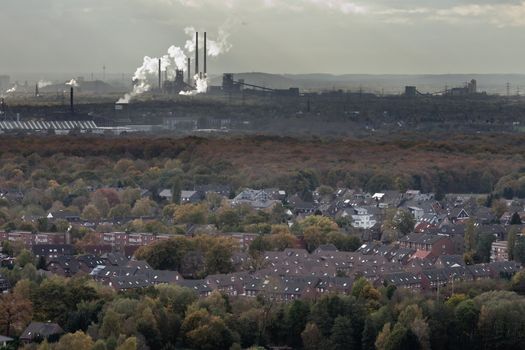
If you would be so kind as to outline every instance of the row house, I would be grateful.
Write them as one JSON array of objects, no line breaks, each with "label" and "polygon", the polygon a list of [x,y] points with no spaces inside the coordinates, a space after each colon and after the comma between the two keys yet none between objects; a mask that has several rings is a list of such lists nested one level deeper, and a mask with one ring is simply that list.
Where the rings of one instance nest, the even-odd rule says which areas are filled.
[{"label": "row house", "polygon": [[454,244],[452,240],[449,236],[444,235],[422,234],[414,233],[403,237],[399,241],[400,247],[405,248],[414,249],[418,251],[426,252],[426,254],[421,254],[424,258],[431,259],[435,259],[441,255],[448,254],[453,254],[454,250]]},{"label": "row house", "polygon": [[375,285],[381,284],[388,285],[392,285],[398,288],[402,288],[415,291],[416,290],[420,290],[422,281],[421,273],[399,272],[387,274],[377,281]]},{"label": "row house", "polygon": [[57,258],[60,256],[70,256],[75,254],[75,249],[73,245],[67,244],[37,244],[32,247],[32,253],[38,258],[42,257],[48,260],[50,259]]},{"label": "row house", "polygon": [[66,243],[66,238],[64,233],[37,233],[17,231],[11,232],[0,232],[0,242],[6,241],[13,242],[21,242],[25,248],[31,250],[34,245],[62,245]]},{"label": "row house", "polygon": [[205,283],[209,286],[214,290],[217,290],[221,292],[230,296],[236,296],[244,294],[244,287],[245,281],[249,278],[248,273],[242,273],[222,274],[210,275],[205,278]]},{"label": "row house", "polygon": [[96,233],[96,237],[101,245],[108,245],[117,249],[118,250],[123,250],[127,246],[143,246],[148,245],[156,241],[158,239],[155,235],[147,233],[137,233],[115,232],[109,232],[107,233]]}]

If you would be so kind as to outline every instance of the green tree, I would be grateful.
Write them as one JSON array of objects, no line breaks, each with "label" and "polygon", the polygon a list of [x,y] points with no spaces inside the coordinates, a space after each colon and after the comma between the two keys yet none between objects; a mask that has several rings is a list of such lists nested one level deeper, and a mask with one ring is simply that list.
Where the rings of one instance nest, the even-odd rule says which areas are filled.
[{"label": "green tree", "polygon": [[512,290],[520,294],[525,295],[525,270],[521,270],[513,276],[511,282],[511,286]]},{"label": "green tree", "polygon": [[285,321],[288,329],[289,338],[287,344],[295,348],[301,346],[301,340],[300,336],[301,332],[305,327],[308,320],[309,315],[310,311],[308,304],[304,302],[299,300],[295,300],[291,305],[288,310]]},{"label": "green tree", "polygon": [[23,249],[17,257],[16,260],[17,265],[18,265],[23,268],[24,267],[29,264],[31,264],[35,265],[35,257],[32,253],[25,249]]},{"label": "green tree", "polygon": [[355,343],[354,336],[353,326],[352,322],[350,318],[346,316],[338,316],[334,321],[332,332],[330,338],[330,342],[333,350],[349,350],[358,348]]},{"label": "green tree", "polygon": [[456,326],[455,330],[458,335],[457,342],[468,347],[476,347],[478,335],[477,328],[480,312],[479,306],[471,299],[467,299],[467,300],[460,302],[455,309],[454,314],[456,322]]},{"label": "green tree", "polygon": [[476,248],[478,231],[475,225],[475,224],[474,220],[470,219],[469,219],[466,225],[464,237],[464,241],[465,247],[466,252],[471,252],[475,251]]},{"label": "green tree", "polygon": [[522,221],[520,215],[516,212],[514,212],[511,217],[510,221],[510,225],[521,225],[522,223]]},{"label": "green tree", "polygon": [[509,230],[507,239],[507,243],[508,257],[509,261],[515,260],[514,259],[514,253],[516,242],[517,235],[519,231],[516,227],[511,227]]},{"label": "green tree", "polygon": [[525,263],[525,236],[518,236],[516,239],[515,248],[514,246],[513,254],[514,260],[519,262],[523,264]]},{"label": "green tree", "polygon": [[397,350],[420,349],[420,345],[417,337],[410,329],[403,326],[398,326],[396,325],[393,330],[390,334],[388,338],[384,347],[384,350]]},{"label": "green tree", "polygon": [[394,223],[395,227],[402,236],[404,236],[414,231],[415,223],[416,223],[413,215],[409,212],[405,210],[400,210],[397,214],[394,219]]},{"label": "green tree", "polygon": [[210,315],[210,314],[207,310],[199,309],[187,314],[182,324],[183,340],[186,345],[193,349],[211,350],[214,349],[229,349],[234,341],[233,335],[231,331],[220,317]]},{"label": "green tree", "polygon": [[110,209],[108,216],[111,218],[122,218],[127,217],[131,215],[131,208],[129,204],[125,203],[121,203]]},{"label": "green tree", "polygon": [[309,322],[305,327],[301,334],[301,338],[303,343],[303,348],[306,350],[315,350],[323,348],[326,343],[319,329],[315,323]]},{"label": "green tree", "polygon": [[378,333],[375,323],[370,317],[368,317],[365,322],[361,340],[361,349],[364,350],[375,350],[375,341],[377,337]]}]

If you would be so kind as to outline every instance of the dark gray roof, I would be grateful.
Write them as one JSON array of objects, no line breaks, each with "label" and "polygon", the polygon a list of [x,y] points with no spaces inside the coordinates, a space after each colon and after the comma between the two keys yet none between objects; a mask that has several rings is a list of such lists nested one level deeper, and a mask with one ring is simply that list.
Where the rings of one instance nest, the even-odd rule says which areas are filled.
[{"label": "dark gray roof", "polygon": [[437,260],[442,263],[445,267],[464,266],[466,265],[464,261],[464,259],[462,255],[440,255]]},{"label": "dark gray roof", "polygon": [[0,335],[0,343],[9,342],[13,341],[14,339],[12,338]]},{"label": "dark gray roof", "polygon": [[421,275],[419,274],[407,272],[398,272],[384,275],[383,280],[388,284],[396,286],[419,284],[421,283]]},{"label": "dark gray roof", "polygon": [[35,339],[39,339],[48,338],[52,336],[59,335],[64,333],[63,329],[57,324],[55,323],[31,322],[27,328],[23,332],[20,337],[21,340],[31,341]]}]

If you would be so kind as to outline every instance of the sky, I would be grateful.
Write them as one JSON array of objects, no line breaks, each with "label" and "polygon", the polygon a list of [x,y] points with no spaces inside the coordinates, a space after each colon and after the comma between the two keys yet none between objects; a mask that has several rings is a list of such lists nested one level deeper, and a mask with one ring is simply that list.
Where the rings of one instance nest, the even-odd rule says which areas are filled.
[{"label": "sky", "polygon": [[172,45],[183,46],[188,37],[184,31],[188,26],[207,31],[210,38],[216,38],[219,29],[228,34],[230,50],[209,60],[209,73],[234,72],[368,74],[515,73],[525,73],[525,0],[357,0],[353,1],[341,0],[0,0],[0,73],[45,72],[100,72],[105,64],[108,73],[130,73],[140,66],[145,55],[160,56]]}]

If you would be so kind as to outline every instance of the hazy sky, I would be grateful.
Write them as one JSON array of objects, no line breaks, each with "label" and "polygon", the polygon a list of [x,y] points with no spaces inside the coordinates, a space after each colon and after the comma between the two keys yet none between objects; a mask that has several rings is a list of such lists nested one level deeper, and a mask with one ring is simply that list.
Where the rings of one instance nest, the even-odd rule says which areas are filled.
[{"label": "hazy sky", "polygon": [[144,55],[156,56],[163,54],[170,45],[183,45],[187,38],[183,28],[190,26],[207,31],[212,38],[220,26],[226,24],[232,49],[224,55],[211,60],[209,71],[214,72],[262,71],[280,73],[324,72],[341,74],[346,73],[525,73],[525,0],[357,0],[353,1],[341,0],[0,0],[0,72],[100,72],[105,63],[109,72],[131,72],[140,64]]}]

